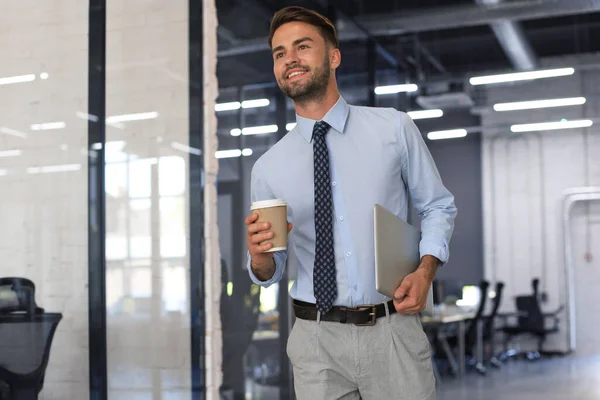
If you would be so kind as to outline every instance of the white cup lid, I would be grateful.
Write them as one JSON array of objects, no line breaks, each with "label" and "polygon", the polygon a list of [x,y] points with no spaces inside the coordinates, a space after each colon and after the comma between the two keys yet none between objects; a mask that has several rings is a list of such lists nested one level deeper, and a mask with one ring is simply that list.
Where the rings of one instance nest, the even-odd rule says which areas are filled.
[{"label": "white cup lid", "polygon": [[287,204],[284,200],[278,199],[271,199],[273,200],[269,200],[257,201],[253,203],[252,202],[251,210],[273,207],[282,206],[287,206]]}]

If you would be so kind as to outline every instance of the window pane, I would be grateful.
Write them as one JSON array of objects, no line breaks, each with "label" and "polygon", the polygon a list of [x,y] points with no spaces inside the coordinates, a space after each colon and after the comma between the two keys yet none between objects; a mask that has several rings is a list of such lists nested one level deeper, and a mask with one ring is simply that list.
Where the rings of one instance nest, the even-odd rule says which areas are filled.
[{"label": "window pane", "polygon": [[107,203],[109,196],[113,198],[122,198],[126,195],[127,181],[127,168],[126,163],[117,163],[115,164],[107,164],[105,168],[105,189],[107,196]]},{"label": "window pane", "polygon": [[186,171],[185,162],[182,157],[170,156],[168,157],[161,157],[159,163],[159,192],[160,196],[177,195],[184,193],[186,185]]},{"label": "window pane", "polygon": [[161,243],[160,247],[161,257],[183,257],[186,253],[186,238],[185,215],[185,205],[184,198],[180,197],[174,197],[170,198],[164,198],[160,199],[160,215]]},{"label": "window pane", "polygon": [[130,161],[129,170],[130,175],[129,180],[129,193],[130,197],[151,197],[151,172],[152,160],[145,159],[141,160]]},{"label": "window pane", "polygon": [[166,267],[163,271],[163,300],[165,305],[164,308],[167,311],[178,311],[185,312],[187,301],[187,292],[188,288],[187,283],[186,271],[184,267],[179,266],[177,267]]},{"label": "window pane", "polygon": [[136,268],[131,271],[130,292],[130,296],[136,298],[147,298],[151,296],[152,292],[152,280],[151,271],[150,267],[145,267],[141,268]]}]

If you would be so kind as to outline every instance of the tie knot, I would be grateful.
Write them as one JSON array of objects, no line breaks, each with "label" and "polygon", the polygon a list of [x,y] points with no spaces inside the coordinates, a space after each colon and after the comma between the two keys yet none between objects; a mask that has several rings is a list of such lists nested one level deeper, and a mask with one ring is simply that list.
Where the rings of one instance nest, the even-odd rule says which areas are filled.
[{"label": "tie knot", "polygon": [[313,131],[313,138],[317,137],[318,136],[325,136],[329,130],[330,126],[327,122],[323,121],[317,121],[314,126]]}]

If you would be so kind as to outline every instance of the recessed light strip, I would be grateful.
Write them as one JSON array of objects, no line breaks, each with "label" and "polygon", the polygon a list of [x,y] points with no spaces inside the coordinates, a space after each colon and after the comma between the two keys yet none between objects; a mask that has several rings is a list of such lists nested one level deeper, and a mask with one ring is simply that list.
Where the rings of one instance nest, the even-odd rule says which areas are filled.
[{"label": "recessed light strip", "polygon": [[565,76],[571,75],[575,72],[574,68],[559,68],[557,69],[551,69],[532,71],[521,72],[473,77],[468,81],[473,85],[480,85],[500,83],[530,80],[547,78]]},{"label": "recessed light strip", "polygon": [[523,132],[542,131],[555,130],[566,129],[581,128],[585,128],[589,127],[593,125],[593,120],[574,120],[570,121],[564,120],[565,121],[553,122],[536,123],[524,124],[520,124],[512,125],[510,129],[513,132]]},{"label": "recessed light strip", "polygon": [[554,107],[569,106],[580,105],[585,104],[587,98],[581,97],[576,97],[572,98],[565,98],[551,99],[527,101],[520,102],[500,103],[494,105],[493,107],[496,112],[509,111],[533,109],[548,108]]}]

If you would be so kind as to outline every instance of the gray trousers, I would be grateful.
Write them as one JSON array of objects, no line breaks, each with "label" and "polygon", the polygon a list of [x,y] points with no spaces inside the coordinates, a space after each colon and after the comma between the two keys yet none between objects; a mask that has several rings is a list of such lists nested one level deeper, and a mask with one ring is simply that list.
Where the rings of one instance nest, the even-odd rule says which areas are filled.
[{"label": "gray trousers", "polygon": [[394,399],[419,400],[435,400],[436,396],[430,345],[417,315],[403,315],[396,313],[386,317],[379,318],[374,326],[358,326],[333,322],[320,322],[297,319],[290,334],[287,345],[287,354],[292,364],[296,396],[297,400],[353,400],[357,399],[372,400]]}]

